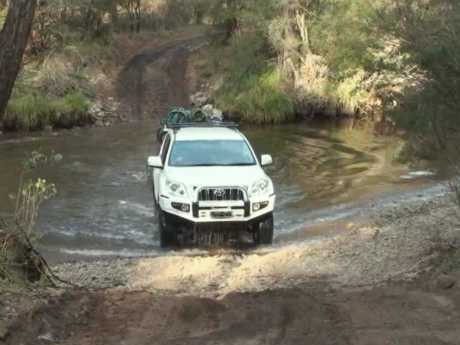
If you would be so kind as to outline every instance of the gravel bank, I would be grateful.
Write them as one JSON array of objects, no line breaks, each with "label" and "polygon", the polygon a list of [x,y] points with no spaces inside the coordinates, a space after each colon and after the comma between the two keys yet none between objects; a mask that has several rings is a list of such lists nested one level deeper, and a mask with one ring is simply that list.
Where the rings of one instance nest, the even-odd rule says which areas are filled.
[{"label": "gravel bank", "polygon": [[363,210],[359,218],[348,222],[340,234],[324,239],[238,252],[222,250],[207,256],[203,251],[177,251],[154,257],[130,259],[117,259],[88,263],[61,264],[55,268],[59,276],[78,285],[90,288],[115,288],[120,287],[136,290],[162,291],[170,293],[211,297],[221,297],[233,292],[255,292],[269,289],[293,287],[312,281],[326,281],[334,286],[353,287],[374,286],[390,280],[410,280],[431,268],[438,257],[447,249],[460,244],[459,209],[441,187],[437,193],[415,195],[411,198],[402,198],[389,203],[371,205]]}]

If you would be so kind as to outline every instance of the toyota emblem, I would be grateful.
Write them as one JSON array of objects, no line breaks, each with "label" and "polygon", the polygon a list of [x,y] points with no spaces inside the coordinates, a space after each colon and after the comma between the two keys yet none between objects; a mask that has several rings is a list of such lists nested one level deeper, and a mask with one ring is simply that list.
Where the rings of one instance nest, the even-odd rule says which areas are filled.
[{"label": "toyota emblem", "polygon": [[222,189],[215,189],[214,192],[214,197],[217,198],[221,198],[225,195],[225,191]]}]

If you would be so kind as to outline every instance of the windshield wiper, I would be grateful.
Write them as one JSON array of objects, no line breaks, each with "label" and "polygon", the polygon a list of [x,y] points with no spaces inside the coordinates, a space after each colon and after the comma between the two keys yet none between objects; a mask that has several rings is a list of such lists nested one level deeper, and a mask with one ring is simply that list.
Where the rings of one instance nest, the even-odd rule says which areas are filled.
[{"label": "windshield wiper", "polygon": [[224,164],[221,166],[252,166],[256,164],[254,163],[232,163],[228,164]]},{"label": "windshield wiper", "polygon": [[[180,167],[218,167],[237,166],[252,166],[256,164],[254,163],[239,163],[221,164],[217,164],[205,163],[207,164],[203,164],[185,165],[176,165],[174,166]],[[175,165],[171,165],[173,166]]]},{"label": "windshield wiper", "polygon": [[207,167],[218,166],[215,164],[194,164],[192,165],[175,165],[173,166],[182,167]]}]

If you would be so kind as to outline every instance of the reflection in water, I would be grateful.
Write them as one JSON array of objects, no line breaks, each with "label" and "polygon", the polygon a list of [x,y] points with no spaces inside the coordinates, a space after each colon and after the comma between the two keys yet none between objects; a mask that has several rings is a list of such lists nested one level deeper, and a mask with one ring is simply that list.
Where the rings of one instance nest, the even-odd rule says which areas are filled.
[{"label": "reflection in water", "polygon": [[[89,254],[105,252],[132,255],[148,252],[158,245],[155,219],[150,188],[147,183],[145,171],[145,158],[158,150],[153,127],[138,123],[111,128],[95,128],[61,132],[56,136],[49,134],[38,135],[33,138],[7,138],[0,142],[0,212],[8,212],[12,207],[8,195],[15,192],[20,162],[29,152],[39,147],[61,153],[65,159],[57,166],[45,168],[37,173],[56,183],[59,191],[58,197],[44,206],[38,227],[44,233],[42,240],[43,247],[52,252]],[[374,137],[370,131],[315,127],[308,124],[242,130],[254,145],[258,153],[272,153],[275,164],[266,170],[273,178],[277,191],[276,229],[278,233],[288,232],[300,227],[314,217],[335,218],[348,211],[346,205],[364,201],[377,194],[398,191],[405,186],[411,186],[421,179],[404,179],[399,176],[411,176],[408,168],[394,162],[393,156],[399,144],[394,138]]]}]

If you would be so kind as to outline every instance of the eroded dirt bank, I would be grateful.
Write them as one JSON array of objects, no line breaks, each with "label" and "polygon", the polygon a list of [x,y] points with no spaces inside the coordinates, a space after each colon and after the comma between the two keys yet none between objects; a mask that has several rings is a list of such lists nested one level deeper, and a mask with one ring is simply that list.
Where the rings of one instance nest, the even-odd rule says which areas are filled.
[{"label": "eroded dirt bank", "polygon": [[417,285],[395,285],[359,291],[336,291],[325,283],[311,283],[297,288],[251,293],[232,293],[219,300],[189,296],[183,297],[117,289],[96,292],[74,291],[55,298],[32,315],[16,325],[5,344],[60,344],[64,345],[109,344],[317,344],[407,344],[416,345],[457,344],[460,337],[460,287],[445,290]]}]

